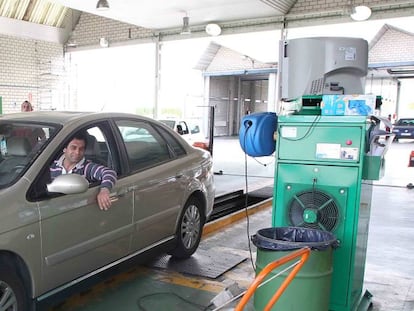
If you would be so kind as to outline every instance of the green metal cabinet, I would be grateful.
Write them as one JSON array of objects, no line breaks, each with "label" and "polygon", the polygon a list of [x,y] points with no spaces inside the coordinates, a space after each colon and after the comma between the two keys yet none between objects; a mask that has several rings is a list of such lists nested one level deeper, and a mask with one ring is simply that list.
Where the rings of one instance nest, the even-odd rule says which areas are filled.
[{"label": "green metal cabinet", "polygon": [[370,210],[372,194],[372,181],[363,180],[363,166],[366,149],[366,139],[369,126],[366,116],[330,116],[308,115],[291,115],[289,116],[279,116],[275,172],[275,182],[272,221],[273,226],[296,226],[320,229],[332,232],[340,242],[340,246],[334,251],[333,270],[329,310],[339,311],[348,310],[357,310],[362,301],[368,294],[363,295],[363,284]]}]

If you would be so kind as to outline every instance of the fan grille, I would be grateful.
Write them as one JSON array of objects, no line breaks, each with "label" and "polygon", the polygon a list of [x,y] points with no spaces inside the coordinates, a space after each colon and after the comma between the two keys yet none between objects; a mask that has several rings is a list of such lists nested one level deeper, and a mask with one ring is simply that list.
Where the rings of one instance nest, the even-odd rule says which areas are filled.
[{"label": "fan grille", "polygon": [[330,231],[334,230],[338,224],[339,220],[339,210],[333,198],[324,192],[316,190],[310,190],[308,191],[304,191],[299,193],[292,198],[288,205],[290,222],[294,226]]}]

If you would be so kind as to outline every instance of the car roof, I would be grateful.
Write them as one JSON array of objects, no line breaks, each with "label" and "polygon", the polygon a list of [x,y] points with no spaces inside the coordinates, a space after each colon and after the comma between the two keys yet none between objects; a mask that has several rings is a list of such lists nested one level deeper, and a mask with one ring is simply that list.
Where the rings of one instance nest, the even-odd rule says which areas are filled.
[{"label": "car roof", "polygon": [[0,116],[0,120],[23,121],[32,121],[42,123],[42,122],[59,124],[64,125],[72,123],[84,122],[93,121],[98,119],[117,118],[138,118],[142,120],[150,121],[154,121],[153,119],[146,117],[138,115],[125,113],[103,112],[86,112],[64,111],[35,111],[33,112],[23,112],[7,114]]}]

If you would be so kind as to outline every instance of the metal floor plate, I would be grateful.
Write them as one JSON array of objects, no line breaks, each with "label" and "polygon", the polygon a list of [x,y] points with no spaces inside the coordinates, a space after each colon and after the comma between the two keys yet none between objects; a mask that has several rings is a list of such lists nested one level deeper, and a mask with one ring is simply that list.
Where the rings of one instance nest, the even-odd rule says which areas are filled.
[{"label": "metal floor plate", "polygon": [[252,196],[266,199],[272,197],[274,189],[273,186],[266,186],[249,192],[249,196]]},{"label": "metal floor plate", "polygon": [[173,259],[170,255],[167,255],[157,258],[153,261],[147,264],[151,267],[160,268],[193,275],[203,277],[214,279],[226,272],[245,260],[246,257],[229,253],[220,253],[199,249],[190,258],[182,260]]}]

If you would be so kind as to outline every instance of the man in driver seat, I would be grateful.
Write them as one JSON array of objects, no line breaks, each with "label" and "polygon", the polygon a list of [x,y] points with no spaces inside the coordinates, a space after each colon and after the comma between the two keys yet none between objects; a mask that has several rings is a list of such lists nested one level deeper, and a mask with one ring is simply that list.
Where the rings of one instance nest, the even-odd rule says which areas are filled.
[{"label": "man in driver seat", "polygon": [[115,171],[105,166],[93,162],[84,158],[87,139],[86,132],[79,132],[72,136],[66,146],[63,150],[63,154],[58,159],[54,161],[50,168],[50,174],[52,180],[62,174],[71,174],[73,173],[83,175],[90,183],[93,182],[100,181],[100,189],[96,199],[101,210],[108,210],[112,203],[110,197],[110,191],[117,181],[117,175]]}]

